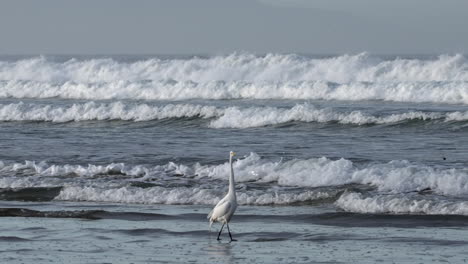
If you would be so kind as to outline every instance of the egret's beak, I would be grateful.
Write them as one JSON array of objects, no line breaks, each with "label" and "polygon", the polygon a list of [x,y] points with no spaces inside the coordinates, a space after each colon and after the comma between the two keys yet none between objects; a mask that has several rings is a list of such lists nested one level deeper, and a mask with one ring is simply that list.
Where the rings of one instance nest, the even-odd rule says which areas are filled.
[{"label": "egret's beak", "polygon": [[234,152],[232,152],[232,156],[235,156],[237,154]]}]

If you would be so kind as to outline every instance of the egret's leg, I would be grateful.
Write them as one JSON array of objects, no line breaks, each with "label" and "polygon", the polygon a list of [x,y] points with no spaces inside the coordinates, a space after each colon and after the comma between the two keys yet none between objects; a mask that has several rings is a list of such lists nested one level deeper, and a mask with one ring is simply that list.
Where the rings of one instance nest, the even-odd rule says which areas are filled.
[{"label": "egret's leg", "polygon": [[228,230],[229,235],[231,239],[231,241],[238,241],[234,239],[233,239],[230,231],[228,223],[226,223]]},{"label": "egret's leg", "polygon": [[225,224],[226,223],[223,223],[221,228],[218,234],[217,240],[220,240],[220,236],[222,231]]}]

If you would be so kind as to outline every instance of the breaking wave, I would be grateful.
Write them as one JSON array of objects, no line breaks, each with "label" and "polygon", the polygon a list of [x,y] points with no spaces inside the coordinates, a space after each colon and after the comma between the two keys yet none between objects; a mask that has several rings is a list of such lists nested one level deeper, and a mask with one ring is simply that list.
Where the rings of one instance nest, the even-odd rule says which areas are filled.
[{"label": "breaking wave", "polygon": [[349,212],[372,214],[419,214],[442,215],[468,215],[468,201],[453,201],[429,199],[430,198],[422,199],[423,198],[416,199],[399,195],[384,195],[365,197],[359,193],[345,193],[337,200],[335,204],[342,209]]},{"label": "breaking wave", "polygon": [[0,81],[0,98],[54,98],[100,100],[108,99],[169,100],[204,99],[301,99],[324,100],[346,100],[350,101],[371,100],[376,100],[406,102],[425,102],[459,104],[468,104],[468,81],[459,81],[437,82],[432,81],[418,82],[398,82],[394,81],[369,83],[365,82],[354,82],[341,84],[322,81],[274,82],[261,82],[251,83],[243,81],[226,82],[222,81],[211,81],[200,83],[188,81],[179,82],[175,81],[140,81],[136,82],[124,81],[118,81],[99,83],[78,83],[69,81],[62,83],[48,83],[33,81]]},{"label": "breaking wave", "polygon": [[[57,200],[74,201],[115,202],[115,203],[150,204],[202,204],[209,205],[216,204],[225,193],[215,189],[190,188],[180,187],[174,188],[154,187],[145,189],[129,187],[124,187],[113,189],[107,189],[92,187],[65,187],[55,199]],[[337,192],[306,191],[299,193],[292,193],[270,190],[269,192],[241,191],[237,191],[237,202],[242,205],[286,205],[298,203],[313,202],[311,201],[327,199],[335,196]]]},{"label": "breaking wave", "polygon": [[463,121],[468,120],[468,112],[453,112],[445,114],[443,113],[414,111],[403,113],[377,116],[360,111],[343,112],[339,112],[329,108],[317,108],[310,104],[298,104],[291,108],[276,108],[270,107],[241,109],[236,107],[232,107],[225,109],[222,115],[211,122],[210,126],[214,128],[242,128],[257,127],[281,124],[291,122],[316,122],[321,123],[336,122],[342,124],[362,125],[377,124],[389,124],[413,120],[433,120],[456,121]]},{"label": "breaking wave", "polygon": [[121,62],[111,59],[95,59],[83,60],[73,59],[63,62],[57,62],[46,57],[38,57],[14,61],[0,61],[0,80],[27,80],[52,83],[72,81],[77,83],[125,81],[161,80],[191,81],[201,83],[213,81],[243,81],[253,83],[264,81],[271,82],[322,81],[339,83],[393,81],[406,82],[449,81],[468,81],[468,60],[462,55],[442,55],[436,58],[428,59],[408,59],[398,58],[390,60],[385,60],[365,53],[354,55],[346,55],[324,58],[314,58],[288,54],[268,54],[264,56],[242,53],[235,53],[227,56],[217,56],[205,58],[195,57],[187,59],[166,59],[154,58],[132,62]]},{"label": "breaking wave", "polygon": [[158,106],[151,106],[146,104],[134,105],[125,105],[124,103],[118,102],[107,104],[99,104],[92,102],[81,104],[74,104],[70,106],[63,107],[50,105],[29,105],[22,103],[17,103],[5,105],[0,105],[0,121],[38,121],[61,122],[99,120],[121,120],[142,121],[157,120],[169,118],[177,118],[192,117],[209,118],[219,116],[222,111],[212,106],[191,105],[185,104]]},{"label": "breaking wave", "polygon": [[[394,161],[378,164],[357,165],[346,159],[313,158],[307,159],[279,160],[275,161],[264,159],[253,152],[248,155],[235,161],[233,165],[236,174],[238,203],[242,205],[281,205],[332,204],[347,212],[371,214],[409,214],[468,215],[468,202],[463,200],[468,194],[468,171],[464,169],[444,169],[415,164],[405,161]],[[114,163],[106,165],[50,165],[45,162],[28,161],[23,163],[9,163],[0,162],[0,200],[48,201],[53,200],[103,202],[139,204],[196,204],[211,205],[216,204],[225,193],[230,169],[228,163],[214,165],[169,163],[155,166]]]},{"label": "breaking wave", "polygon": [[[331,186],[343,186],[349,184],[355,184],[372,185],[380,192],[401,193],[418,191],[429,189],[434,193],[452,196],[468,195],[468,171],[464,169],[444,169],[415,164],[405,161],[392,161],[387,163],[358,166],[351,161],[343,158],[336,160],[325,158],[298,159],[273,161],[264,159],[253,152],[244,158],[236,160],[233,165],[236,172],[236,181],[247,185],[253,183],[267,186],[272,184],[284,187],[296,187],[313,188]],[[192,165],[178,164],[171,162],[163,165],[149,166],[137,165],[131,166],[120,163],[115,163],[103,166],[97,165],[49,165],[44,162],[30,162],[8,164],[0,163],[0,176],[8,175],[0,179],[0,188],[7,188],[53,186],[73,186],[77,184],[109,188],[127,187],[129,183],[136,181],[149,184],[149,187],[160,186],[171,183],[176,179],[181,179],[179,186],[185,186],[183,179],[194,179],[186,186],[210,184],[220,184],[212,181],[227,181],[230,169],[228,163],[216,165],[204,165],[197,163]],[[82,180],[76,182],[77,178]]]},{"label": "breaking wave", "polygon": [[176,100],[193,99],[306,99],[329,100],[379,100],[409,102],[424,102],[468,104],[468,60],[462,55],[445,55],[430,59],[400,59],[386,60],[366,54],[347,55],[325,58],[313,58],[295,55],[270,54],[263,56],[248,54],[233,54],[226,56],[218,56],[205,58],[175,59],[163,59],[155,58],[131,62],[121,62],[111,59],[95,59],[83,60],[73,59],[63,62],[58,62],[42,57],[13,61],[0,61],[0,98],[57,98],[100,100],[105,99]]},{"label": "breaking wave", "polygon": [[222,107],[188,104],[170,104],[162,106],[157,106],[145,104],[126,104],[121,102],[103,103],[87,102],[89,103],[76,104],[65,106],[16,103],[0,105],[0,121],[40,121],[61,123],[63,122],[96,120],[101,121],[115,120],[134,121],[145,121],[180,118],[193,118],[210,119],[208,126],[212,128],[247,128],[281,124],[291,122],[317,122],[321,123],[334,122],[342,124],[364,125],[375,124],[389,124],[414,120],[468,121],[468,112],[431,112],[413,111],[402,113],[376,116],[362,111],[339,112],[330,108],[318,108],[309,103],[297,104],[290,108],[264,107]]}]

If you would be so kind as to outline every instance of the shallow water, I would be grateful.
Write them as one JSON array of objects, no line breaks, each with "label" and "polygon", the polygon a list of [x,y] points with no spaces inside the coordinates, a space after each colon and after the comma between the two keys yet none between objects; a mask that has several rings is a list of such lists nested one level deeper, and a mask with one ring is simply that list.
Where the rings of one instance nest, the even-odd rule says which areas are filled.
[{"label": "shallow water", "polygon": [[26,263],[30,262],[53,263],[203,263],[211,262],[222,263],[356,263],[447,263],[462,263],[467,260],[468,231],[466,218],[437,216],[430,220],[415,216],[397,216],[388,218],[379,216],[327,213],[327,209],[318,210],[305,206],[284,208],[280,207],[241,207],[230,225],[233,235],[238,241],[230,242],[227,234],[223,233],[221,242],[216,240],[216,230],[209,232],[205,216],[210,207],[203,206],[125,206],[109,204],[44,203],[40,205],[36,204],[15,203],[14,206],[39,211],[60,207],[61,213],[82,210],[106,210],[95,213],[103,219],[58,218],[34,217],[1,217],[0,261],[7,263]]}]

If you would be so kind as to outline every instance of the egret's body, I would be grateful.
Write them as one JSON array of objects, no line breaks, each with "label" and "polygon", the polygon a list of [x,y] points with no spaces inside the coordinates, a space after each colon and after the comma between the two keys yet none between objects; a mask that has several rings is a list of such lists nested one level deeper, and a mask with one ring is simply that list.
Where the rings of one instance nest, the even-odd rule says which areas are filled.
[{"label": "egret's body", "polygon": [[227,225],[228,230],[231,241],[233,241],[232,236],[230,232],[228,224],[235,211],[237,207],[237,202],[235,190],[234,172],[233,171],[232,159],[235,153],[231,151],[229,161],[231,171],[229,181],[229,190],[227,194],[224,198],[220,200],[210,213],[208,214],[208,218],[210,222],[210,228],[213,222],[219,222],[223,224],[218,234],[217,240],[219,240],[220,235],[223,229],[224,225]]}]

